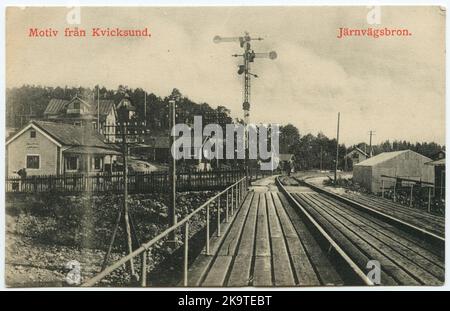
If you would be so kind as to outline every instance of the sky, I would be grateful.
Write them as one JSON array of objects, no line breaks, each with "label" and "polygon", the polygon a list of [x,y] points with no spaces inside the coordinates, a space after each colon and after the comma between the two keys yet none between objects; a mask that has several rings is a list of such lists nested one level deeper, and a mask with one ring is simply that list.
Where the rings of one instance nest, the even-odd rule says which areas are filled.
[{"label": "sky", "polygon": [[[173,88],[178,88],[182,94],[197,102],[206,102],[213,107],[220,105],[228,107],[234,117],[242,117],[242,77],[236,73],[241,60],[230,55],[243,52],[237,43],[213,43],[213,36],[240,36],[246,31],[265,40],[251,43],[256,52],[277,51],[277,60],[255,59],[251,71],[259,77],[252,80],[250,122],[291,123],[298,127],[301,135],[321,132],[330,137],[336,137],[337,112],[341,113],[340,142],[349,145],[369,140],[369,131],[374,130],[373,143],[397,139],[415,142],[432,141],[445,144],[445,10],[439,7],[380,7],[380,25],[368,25],[367,14],[373,9],[366,7],[318,7],[288,7],[150,8],[105,8],[81,7],[79,28],[87,29],[88,38],[71,38],[62,36],[65,27],[75,27],[67,23],[67,14],[73,12],[71,8],[8,8],[6,19],[6,86],[11,87],[29,84],[48,86],[77,86],[92,87],[98,84],[115,90],[120,84],[134,88],[139,87],[160,96],[168,96]],[[361,37],[336,38],[341,27],[360,29],[375,28],[393,28],[408,29],[412,36],[375,38]],[[92,27],[139,29],[148,27],[152,37],[126,38],[92,38],[89,34]],[[60,30],[58,37],[28,38],[29,28]]]}]

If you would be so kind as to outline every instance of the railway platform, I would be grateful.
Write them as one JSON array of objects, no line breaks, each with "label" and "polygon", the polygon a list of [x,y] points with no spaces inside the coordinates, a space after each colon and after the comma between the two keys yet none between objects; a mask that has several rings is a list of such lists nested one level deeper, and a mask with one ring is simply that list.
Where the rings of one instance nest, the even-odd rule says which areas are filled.
[{"label": "railway platform", "polygon": [[274,177],[270,177],[253,184],[251,188],[229,227],[211,248],[211,255],[201,254],[190,267],[188,285],[193,286],[268,286],[302,286],[343,285],[344,281],[334,267],[326,253],[318,244],[314,237],[292,208],[283,193],[279,192],[274,182]]}]

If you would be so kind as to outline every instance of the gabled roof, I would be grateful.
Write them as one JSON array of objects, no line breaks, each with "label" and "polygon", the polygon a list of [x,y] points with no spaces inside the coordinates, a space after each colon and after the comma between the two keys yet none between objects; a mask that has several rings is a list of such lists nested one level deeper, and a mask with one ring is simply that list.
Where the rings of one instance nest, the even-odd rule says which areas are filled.
[{"label": "gabled roof", "polygon": [[97,113],[97,106],[101,107],[100,108],[99,113],[101,116],[105,116],[109,114],[112,108],[113,110],[115,105],[114,100],[100,99],[97,104],[97,100],[93,101],[86,101],[77,97],[76,97],[71,100],[59,99],[51,99],[44,112],[44,115],[57,115],[64,114],[68,105],[74,100],[78,99],[84,103],[89,107],[89,113],[96,115]]},{"label": "gabled roof", "polygon": [[351,151],[347,153],[346,157],[349,157],[351,153],[355,151],[358,152],[367,157],[369,157],[369,155],[361,149],[359,147],[355,146]]},{"label": "gabled roof", "polygon": [[126,106],[126,108],[130,111],[135,111],[136,109],[133,104],[132,104],[130,100],[130,97],[127,92],[125,95],[120,101],[117,106],[118,111],[122,106]]},{"label": "gabled roof", "polygon": [[373,157],[355,164],[355,166],[373,166],[378,164],[392,159],[404,153],[410,152],[414,152],[410,150],[401,150],[403,151],[385,152],[377,155]]},{"label": "gabled roof", "polygon": [[44,112],[44,114],[48,115],[51,114],[53,115],[61,113],[69,103],[70,101],[62,99],[51,99]]},{"label": "gabled roof", "polygon": [[105,138],[100,133],[89,127],[84,127],[61,123],[42,121],[33,120],[25,127],[10,139],[6,142],[7,145],[18,137],[29,128],[32,127],[38,130],[57,144],[61,146],[89,146],[110,149],[110,146],[104,142]]},{"label": "gabled roof", "polygon": [[[99,100],[99,105],[100,109],[99,114],[102,115],[107,115],[110,113],[111,109],[113,109],[115,105],[113,100],[109,100],[101,99],[103,100]],[[97,114],[97,102],[93,102],[92,104],[91,102],[91,113],[96,114]]]}]

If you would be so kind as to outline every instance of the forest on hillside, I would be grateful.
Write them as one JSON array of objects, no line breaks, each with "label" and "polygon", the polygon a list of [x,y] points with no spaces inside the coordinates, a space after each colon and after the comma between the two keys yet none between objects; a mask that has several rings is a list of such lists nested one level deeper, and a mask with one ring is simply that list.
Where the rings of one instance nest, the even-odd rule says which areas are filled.
[{"label": "forest on hillside", "polygon": [[[102,99],[111,99],[118,103],[123,97],[126,92],[136,109],[136,120],[145,121],[149,128],[160,130],[168,129],[168,104],[169,96],[161,97],[153,93],[140,88],[133,89],[120,84],[116,90],[98,86],[92,88],[76,87],[49,87],[29,85],[6,89],[6,127],[19,128],[30,118],[41,118],[50,99],[56,98],[69,100],[76,95],[87,100],[95,100],[98,96]],[[320,132],[316,135],[309,133],[302,134],[297,127],[290,123],[280,127],[280,153],[293,153],[295,157],[295,166],[299,169],[322,169],[326,170],[333,169],[336,156],[336,139],[328,137]],[[214,109],[207,103],[197,103],[181,94],[176,107],[177,122],[192,124],[194,115],[202,115],[204,124],[213,123],[226,124],[234,122],[239,123],[243,121],[239,119],[233,120],[230,115],[230,110],[222,105]],[[410,149],[431,158],[440,150],[445,150],[445,147],[433,142],[412,142],[397,140],[391,141],[387,140],[381,143],[372,146],[373,155],[385,152]],[[339,168],[349,167],[344,160],[345,155],[356,146],[369,153],[369,147],[364,141],[355,145],[348,146],[339,143]]]},{"label": "forest on hillside", "polygon": [[[108,99],[114,100],[116,104],[122,99],[125,93],[128,94],[132,103],[136,109],[136,115],[137,121],[145,121],[149,128],[162,129],[168,128],[168,104],[169,96],[161,97],[151,92],[147,92],[141,88],[137,88],[133,89],[123,85],[119,85],[117,89],[114,90],[99,86],[91,88],[77,87],[49,87],[29,85],[25,85],[20,87],[6,88],[6,126],[13,128],[20,128],[30,119],[42,118],[47,105],[52,98],[71,100],[76,95],[85,100]],[[215,110],[207,103],[195,103],[182,94],[177,103],[177,122],[192,123],[194,115],[202,115],[205,121],[220,121],[214,123],[231,123],[230,111],[226,107],[218,106]]]}]

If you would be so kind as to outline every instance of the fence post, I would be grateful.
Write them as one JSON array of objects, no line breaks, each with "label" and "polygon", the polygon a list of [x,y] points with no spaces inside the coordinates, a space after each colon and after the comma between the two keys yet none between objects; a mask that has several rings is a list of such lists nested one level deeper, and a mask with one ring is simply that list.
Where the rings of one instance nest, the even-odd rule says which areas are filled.
[{"label": "fence post", "polygon": [[239,185],[236,185],[235,198],[236,196],[235,201],[235,210],[237,210],[239,205],[239,204],[238,200],[239,202],[238,192],[238,188],[237,186]]},{"label": "fence post", "polygon": [[220,208],[220,194],[217,200],[217,236],[220,237],[221,235],[221,225]]},{"label": "fence post", "polygon": [[140,284],[141,282],[141,287],[146,287],[147,269],[147,250],[144,250],[141,255],[141,277]]},{"label": "fence post", "polygon": [[239,184],[236,184],[236,196],[237,206],[238,206],[240,199],[240,193]]},{"label": "fence post", "polygon": [[188,189],[192,189],[191,180],[191,170],[189,170],[188,173]]},{"label": "fence post", "polygon": [[229,199],[228,188],[225,193],[226,197],[226,202],[225,217],[226,222],[228,223],[229,219]]},{"label": "fence post", "polygon": [[208,204],[206,208],[206,255],[210,255],[209,235],[209,213],[210,205]]},{"label": "fence post", "polygon": [[413,183],[410,188],[410,200],[409,204],[411,208],[412,207],[413,197],[413,185],[414,187]]},{"label": "fence post", "polygon": [[235,187],[231,186],[231,202],[230,200],[231,208],[231,215],[235,214],[234,213],[234,188]]},{"label": "fence post", "polygon": [[187,221],[185,225],[185,229],[184,246],[184,286],[188,286],[188,254],[189,248],[188,250],[189,234],[189,222]]},{"label": "fence post", "polygon": [[384,198],[384,180],[382,180],[382,198]]},{"label": "fence post", "polygon": [[36,192],[37,192],[37,181],[36,176],[33,176],[33,191]]}]

